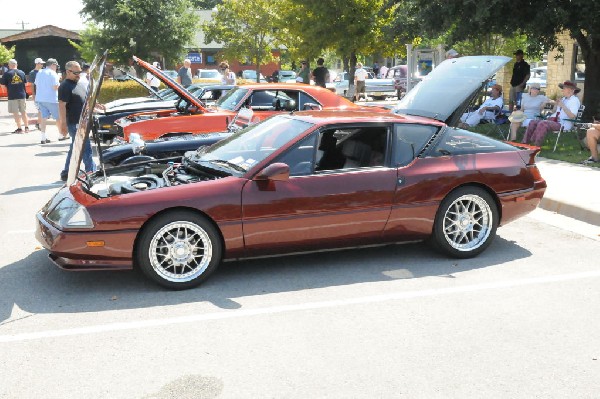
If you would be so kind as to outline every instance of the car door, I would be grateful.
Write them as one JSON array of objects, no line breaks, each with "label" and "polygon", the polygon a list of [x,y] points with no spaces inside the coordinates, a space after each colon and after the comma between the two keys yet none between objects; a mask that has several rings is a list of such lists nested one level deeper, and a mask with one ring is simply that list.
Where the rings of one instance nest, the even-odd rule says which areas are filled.
[{"label": "car door", "polygon": [[[369,126],[339,126],[321,129],[295,145],[273,161],[289,164],[290,178],[283,181],[270,181],[267,186],[263,182],[251,181],[246,184],[242,193],[242,203],[245,246],[248,256],[272,253],[379,243],[390,212],[397,174],[396,169],[388,166],[387,150],[388,126],[376,126],[379,139],[369,150],[369,157],[360,157],[361,144],[350,142],[351,135],[345,134],[360,129],[368,134]],[[346,160],[330,169],[319,166],[326,153],[323,147],[323,136],[337,134],[338,145],[336,149]],[[349,160],[354,154],[357,160]]]}]

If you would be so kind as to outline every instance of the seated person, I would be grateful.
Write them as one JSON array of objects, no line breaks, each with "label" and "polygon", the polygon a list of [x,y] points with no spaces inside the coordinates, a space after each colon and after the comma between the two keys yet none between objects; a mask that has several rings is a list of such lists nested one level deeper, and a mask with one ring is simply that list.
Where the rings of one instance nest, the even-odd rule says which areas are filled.
[{"label": "seated person", "polygon": [[589,164],[600,163],[600,158],[598,152],[598,144],[600,141],[600,123],[594,121],[591,128],[587,130],[586,134],[586,138],[589,149],[590,149],[591,155],[587,160],[583,161],[584,164]]},{"label": "seated person", "polygon": [[341,149],[336,146],[337,142],[337,138],[333,136],[333,131],[329,132],[325,132],[323,135],[318,149],[324,152],[317,164],[316,170],[333,170],[343,168],[345,161],[345,157],[342,152]]},{"label": "seated person", "polygon": [[500,85],[496,84],[491,87],[491,96],[475,111],[463,114],[460,119],[459,127],[464,128],[472,127],[478,125],[482,119],[491,120],[495,119],[496,115],[503,108],[502,89]]},{"label": "seated person", "polygon": [[525,133],[522,143],[532,143],[536,146],[541,146],[548,131],[556,131],[563,127],[565,131],[572,129],[573,123],[565,119],[574,119],[577,115],[580,105],[580,100],[576,95],[580,90],[574,82],[566,81],[557,85],[562,89],[563,97],[556,102],[557,109],[547,120],[531,120]]},{"label": "seated person", "polygon": [[521,101],[520,112],[518,111],[513,112],[509,118],[511,123],[510,128],[510,140],[516,140],[518,128],[522,126],[527,127],[530,121],[535,119],[542,111],[545,104],[550,100],[544,95],[540,95],[540,83],[533,83],[529,85],[529,92],[522,96]]}]

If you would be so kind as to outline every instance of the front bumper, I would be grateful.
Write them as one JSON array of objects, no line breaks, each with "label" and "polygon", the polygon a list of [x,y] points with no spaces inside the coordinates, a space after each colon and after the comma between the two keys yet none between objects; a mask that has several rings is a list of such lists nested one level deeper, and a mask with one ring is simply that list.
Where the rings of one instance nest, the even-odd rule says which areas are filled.
[{"label": "front bumper", "polygon": [[[88,271],[97,270],[127,270],[133,268],[133,247],[137,231],[133,230],[119,231],[95,231],[91,230],[79,231],[61,231],[47,221],[40,211],[36,216],[36,239],[50,252],[49,257],[58,267],[65,270],[78,271],[84,270]],[[104,241],[104,246],[91,246],[87,243]]]}]

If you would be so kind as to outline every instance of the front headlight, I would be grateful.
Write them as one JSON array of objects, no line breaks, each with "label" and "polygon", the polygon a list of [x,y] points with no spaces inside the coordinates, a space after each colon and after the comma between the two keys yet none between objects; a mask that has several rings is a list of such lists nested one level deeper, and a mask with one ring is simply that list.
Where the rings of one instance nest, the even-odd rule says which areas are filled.
[{"label": "front headlight", "polygon": [[47,215],[47,219],[60,228],[92,228],[93,224],[89,215],[85,207],[69,198],[63,198]]}]

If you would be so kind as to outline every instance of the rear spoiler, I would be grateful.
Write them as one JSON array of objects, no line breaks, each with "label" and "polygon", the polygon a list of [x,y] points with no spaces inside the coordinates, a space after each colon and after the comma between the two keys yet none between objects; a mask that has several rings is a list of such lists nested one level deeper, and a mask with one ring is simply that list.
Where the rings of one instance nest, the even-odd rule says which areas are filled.
[{"label": "rear spoiler", "polygon": [[518,152],[523,161],[526,165],[531,165],[535,164],[535,158],[537,154],[541,151],[541,147],[533,146],[527,144],[512,142],[507,142],[510,144],[518,148],[519,150]]}]

